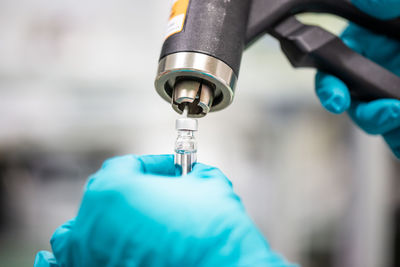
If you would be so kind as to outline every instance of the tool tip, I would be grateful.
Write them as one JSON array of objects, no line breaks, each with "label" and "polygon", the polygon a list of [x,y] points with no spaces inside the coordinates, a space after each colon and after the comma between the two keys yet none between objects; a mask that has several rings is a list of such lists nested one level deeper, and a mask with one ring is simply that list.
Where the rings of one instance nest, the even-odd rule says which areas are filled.
[{"label": "tool tip", "polygon": [[185,117],[188,117],[189,110],[189,106],[187,105],[186,104],[182,114],[184,118]]}]

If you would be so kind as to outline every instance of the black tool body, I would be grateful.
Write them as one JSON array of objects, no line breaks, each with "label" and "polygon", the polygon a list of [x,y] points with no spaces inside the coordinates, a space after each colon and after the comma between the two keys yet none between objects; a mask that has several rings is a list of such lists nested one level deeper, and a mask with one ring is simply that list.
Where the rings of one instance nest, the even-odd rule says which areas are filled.
[{"label": "black tool body", "polygon": [[381,20],[364,13],[351,4],[349,0],[190,0],[183,30],[167,38],[164,43],[161,54],[160,59],[172,54],[182,52],[194,52],[208,55],[224,62],[238,75],[243,50],[265,33],[271,34],[280,41],[282,49],[294,67],[314,67],[337,76],[347,84],[353,97],[363,100],[371,100],[381,98],[395,98],[400,99],[400,77],[350,49],[337,37],[317,26],[304,25],[295,19],[293,15],[304,12],[311,12],[330,13],[340,16],[380,34],[386,35],[400,41],[400,19]]},{"label": "black tool body", "polygon": [[221,60],[230,66],[234,71],[236,75],[238,75],[242,53],[245,46],[247,27],[247,23],[251,5],[251,1],[245,0],[232,0],[228,1],[220,0],[190,0],[185,23],[184,30],[167,38],[163,45],[160,58],[162,58],[170,54],[181,52],[196,52],[209,55]]},{"label": "black tool body", "polygon": [[337,76],[347,84],[353,97],[367,101],[382,98],[395,98],[400,99],[400,77],[396,75],[349,48],[337,37],[321,28],[316,26],[305,25],[296,20],[292,15],[304,12],[314,12],[331,13],[348,19],[379,34],[382,34],[400,41],[400,19],[394,19],[385,21],[372,17],[356,8],[347,0],[254,0],[249,18],[246,40],[248,46],[264,33],[269,33],[280,41],[281,47],[286,56],[294,67],[314,67],[318,69]]},{"label": "black tool body", "polygon": [[382,20],[371,16],[361,11],[348,0],[253,0],[252,2],[246,34],[246,44],[253,42],[259,37],[265,33],[271,32],[276,25],[281,21],[296,14],[308,12],[317,13],[328,13],[340,16],[377,33],[387,35],[393,38],[400,40],[400,19]]}]

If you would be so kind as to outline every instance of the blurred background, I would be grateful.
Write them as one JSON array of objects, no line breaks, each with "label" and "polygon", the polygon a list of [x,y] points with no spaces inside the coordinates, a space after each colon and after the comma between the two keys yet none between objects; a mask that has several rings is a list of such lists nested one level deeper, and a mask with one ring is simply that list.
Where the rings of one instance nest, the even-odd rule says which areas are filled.
[{"label": "blurred background", "polygon": [[[169,1],[161,0],[134,1],[130,0],[98,1],[0,0],[0,266],[32,266],[36,251],[50,249],[49,240],[55,228],[76,214],[87,177],[98,169],[106,158],[127,153],[142,154],[172,153],[175,138],[174,121],[177,116],[169,105],[156,94],[153,84],[169,11]],[[345,115],[332,115],[322,109],[314,93],[313,82],[314,70],[294,70],[280,51],[279,45],[273,38],[265,36],[244,53],[236,97],[233,104],[226,109],[201,119],[197,136],[199,148],[199,161],[219,167],[233,182],[235,191],[240,195],[248,211],[273,248],[291,261],[307,266],[357,267],[400,266],[399,234],[400,230],[400,166],[380,137],[368,136],[356,128]],[[346,22],[331,16],[304,15],[301,20],[322,25],[337,34],[346,26]]]}]

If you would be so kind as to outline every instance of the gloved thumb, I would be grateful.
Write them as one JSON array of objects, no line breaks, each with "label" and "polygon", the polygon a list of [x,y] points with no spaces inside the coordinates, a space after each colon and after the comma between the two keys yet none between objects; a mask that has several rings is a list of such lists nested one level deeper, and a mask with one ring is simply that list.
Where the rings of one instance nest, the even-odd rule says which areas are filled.
[{"label": "gloved thumb", "polygon": [[175,176],[174,156],[172,155],[143,155],[138,157],[138,160],[141,162],[142,166],[143,172],[147,174],[151,174],[169,176]]},{"label": "gloved thumb", "polygon": [[56,260],[54,256],[51,252],[45,251],[39,251],[36,256],[35,259],[34,263],[34,267],[59,267]]},{"label": "gloved thumb", "polygon": [[144,155],[140,156],[134,155],[126,155],[112,158],[105,161],[102,166],[101,171],[110,171],[116,174],[126,174],[130,175],[138,172],[151,174],[166,175],[174,175],[175,172],[174,167],[174,160],[173,155]]},{"label": "gloved thumb", "polygon": [[90,188],[94,181],[98,180],[99,177],[105,177],[110,178],[106,180],[113,180],[115,177],[131,179],[135,178],[137,173],[144,174],[149,174],[171,176],[175,175],[173,155],[145,155],[141,156],[133,155],[126,155],[124,156],[119,156],[108,159],[103,163],[101,168],[94,174],[90,178],[86,186],[86,191]]},{"label": "gloved thumb", "polygon": [[50,241],[50,242],[55,258],[60,265],[63,266],[67,266],[69,251],[68,253],[69,248],[71,229],[73,228],[75,221],[75,219],[71,219],[56,229]]},{"label": "gloved thumb", "polygon": [[335,114],[339,114],[344,112],[350,107],[351,99],[349,91],[347,87],[344,82],[337,78],[333,76],[319,71],[315,78],[315,83],[316,93],[323,107],[327,110]]}]

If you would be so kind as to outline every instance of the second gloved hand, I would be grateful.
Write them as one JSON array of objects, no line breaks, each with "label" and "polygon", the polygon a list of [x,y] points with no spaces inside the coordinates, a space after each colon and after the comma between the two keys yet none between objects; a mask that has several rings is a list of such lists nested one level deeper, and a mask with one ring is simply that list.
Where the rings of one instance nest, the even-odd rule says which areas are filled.
[{"label": "second gloved hand", "polygon": [[35,267],[54,266],[226,266],[262,266],[278,267],[290,266],[280,257],[271,251],[267,243],[246,213],[240,200],[233,190],[230,182],[217,168],[197,163],[189,175],[182,177],[175,177],[173,155],[155,156],[136,156],[130,155],[106,160],[103,167],[89,180],[77,218],[69,222],[57,229],[51,240],[53,254],[45,251],[38,253],[35,263]]},{"label": "second gloved hand", "polygon": [[[352,100],[348,89],[344,83],[336,77],[320,72],[316,75],[316,92],[322,104],[328,111],[338,114],[347,110],[353,121],[362,129],[370,134],[377,134],[382,135],[397,158],[400,158],[400,101],[393,99],[384,99],[368,102],[370,103],[355,101]],[[350,25],[343,33],[341,37],[346,45],[396,74],[400,76],[400,42],[383,36],[377,35],[355,25]],[[374,16],[384,19],[394,18],[400,15],[400,1],[395,0],[389,1],[381,1],[353,0],[353,3],[361,9]]]}]

